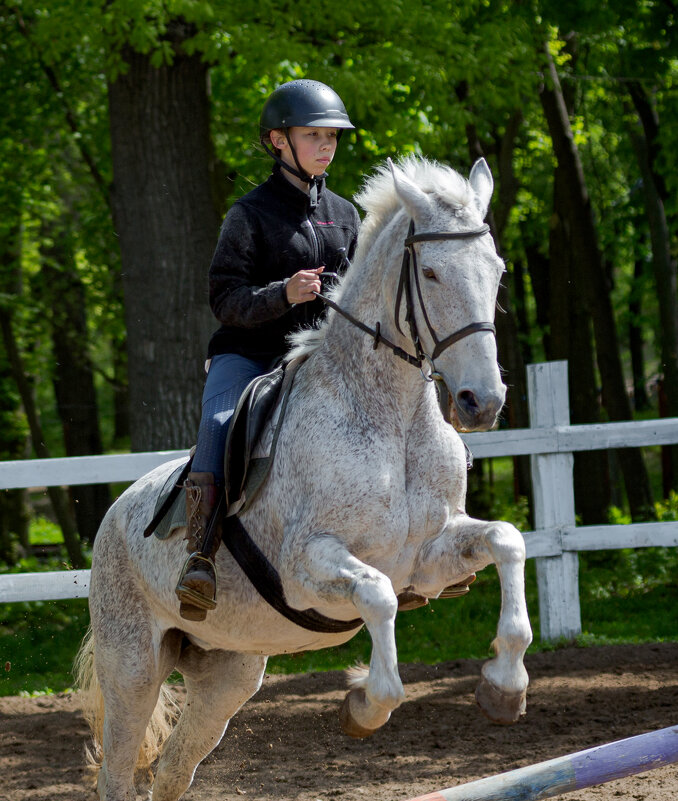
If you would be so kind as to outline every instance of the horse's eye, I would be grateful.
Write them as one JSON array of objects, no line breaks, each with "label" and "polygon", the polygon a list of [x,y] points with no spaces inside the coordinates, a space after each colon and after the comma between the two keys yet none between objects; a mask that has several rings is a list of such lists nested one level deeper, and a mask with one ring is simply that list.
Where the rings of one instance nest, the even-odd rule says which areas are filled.
[{"label": "horse's eye", "polygon": [[422,267],[422,273],[425,278],[432,280],[437,281],[437,278],[433,269],[428,267]]}]

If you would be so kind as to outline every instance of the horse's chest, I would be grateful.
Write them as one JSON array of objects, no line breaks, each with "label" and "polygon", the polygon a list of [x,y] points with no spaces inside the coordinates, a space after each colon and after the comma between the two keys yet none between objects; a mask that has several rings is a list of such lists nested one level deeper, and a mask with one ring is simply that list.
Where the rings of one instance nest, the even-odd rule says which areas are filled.
[{"label": "horse's chest", "polygon": [[367,471],[367,480],[361,479],[355,472],[345,483],[342,506],[344,519],[351,522],[352,527],[395,533],[407,529],[408,506],[406,477],[401,465],[389,463],[384,460],[376,460]]},{"label": "horse's chest", "polygon": [[444,440],[445,447],[441,447],[436,438],[419,436],[408,449],[405,470],[408,524],[411,537],[420,541],[439,533],[446,523],[450,512],[463,507],[466,483],[466,473],[465,458],[462,445],[460,450],[456,439]]},{"label": "horse's chest", "polygon": [[419,469],[408,471],[405,459],[390,463],[383,458],[371,464],[369,481],[356,479],[344,487],[341,515],[345,534],[351,541],[351,550],[357,556],[374,565],[383,565],[383,561],[404,564],[414,560],[423,542],[439,533],[446,523],[450,506],[448,495],[450,487],[449,477],[433,479]]}]

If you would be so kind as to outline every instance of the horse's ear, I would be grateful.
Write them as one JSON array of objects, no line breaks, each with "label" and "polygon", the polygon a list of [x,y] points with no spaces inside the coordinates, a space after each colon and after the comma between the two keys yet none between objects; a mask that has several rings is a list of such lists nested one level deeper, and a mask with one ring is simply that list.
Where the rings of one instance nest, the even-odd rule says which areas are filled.
[{"label": "horse's ear", "polygon": [[410,216],[414,218],[418,217],[430,210],[431,204],[428,195],[424,192],[406,176],[404,172],[394,164],[389,157],[387,162],[392,174],[397,194],[403,203]]},{"label": "horse's ear", "polygon": [[476,204],[480,212],[482,218],[484,219],[488,209],[494,186],[492,175],[488,166],[484,158],[480,158],[474,164],[471,170],[469,178],[469,183],[474,191]]}]

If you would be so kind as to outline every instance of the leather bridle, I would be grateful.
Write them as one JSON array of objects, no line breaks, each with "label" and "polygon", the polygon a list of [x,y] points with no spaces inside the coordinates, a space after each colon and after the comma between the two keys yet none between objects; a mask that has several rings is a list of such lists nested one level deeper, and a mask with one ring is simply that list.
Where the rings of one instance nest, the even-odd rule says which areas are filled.
[{"label": "leather bridle", "polygon": [[[420,242],[470,239],[484,235],[490,231],[489,225],[485,224],[478,228],[467,231],[451,232],[431,232],[415,233],[414,220],[411,219],[407,237],[404,242],[404,253],[396,296],[394,312],[395,323],[399,332],[404,335],[399,322],[401,306],[404,298],[405,306],[405,320],[408,325],[410,337],[415,350],[414,356],[396,345],[381,334],[381,325],[378,321],[374,329],[359,320],[321,293],[314,293],[326,304],[374,339],[374,350],[381,343],[388,347],[398,357],[419,368],[426,380],[443,380],[435,369],[434,360],[450,346],[476,332],[489,331],[496,335],[496,329],[492,321],[473,322],[441,340],[430,322],[422,296],[416,254],[414,245]],[[424,351],[416,322],[415,307],[415,296],[413,292],[412,273],[414,277],[414,283],[418,305],[434,344],[434,351],[429,355]],[[430,375],[424,372],[424,365],[430,366]]]},{"label": "leather bridle", "polygon": [[[356,326],[373,337],[375,350],[382,343],[387,346],[398,356],[413,365],[418,366],[426,379],[437,381],[441,408],[444,417],[449,423],[449,398],[445,402],[443,393],[447,391],[441,376],[435,370],[433,360],[449,346],[471,334],[480,331],[496,331],[492,322],[471,323],[443,340],[439,339],[427,315],[420,288],[414,244],[418,242],[454,239],[465,239],[483,235],[489,231],[489,227],[484,225],[475,230],[463,232],[439,232],[415,234],[412,220],[405,244],[405,249],[395,304],[395,319],[398,330],[402,333],[399,323],[400,307],[404,296],[406,307],[406,319],[417,356],[411,355],[380,335],[380,323],[373,329],[358,320],[322,294],[316,293],[325,303]],[[344,621],[330,619],[312,609],[298,611],[287,604],[279,574],[254,542],[240,520],[237,513],[224,519],[225,542],[231,553],[262,597],[278,612],[297,625],[311,631],[330,633],[342,633],[351,631],[363,625],[361,618]],[[430,357],[423,351],[416,325],[412,287],[411,272],[415,275],[414,283],[421,312],[435,345],[433,353]],[[423,368],[425,362],[430,364],[431,372],[428,376]],[[467,447],[467,465],[470,454]],[[225,497],[222,493],[222,504]]]}]

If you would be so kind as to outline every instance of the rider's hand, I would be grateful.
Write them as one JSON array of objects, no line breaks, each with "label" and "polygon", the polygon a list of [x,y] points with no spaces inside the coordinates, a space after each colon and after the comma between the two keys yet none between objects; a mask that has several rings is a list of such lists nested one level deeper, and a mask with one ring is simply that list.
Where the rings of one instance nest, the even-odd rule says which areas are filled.
[{"label": "rider's hand", "polygon": [[321,285],[319,274],[324,270],[324,266],[319,267],[311,270],[302,270],[294,274],[287,283],[286,288],[286,292],[287,298],[290,304],[296,304],[311,301],[315,299],[314,292],[321,292]]}]

